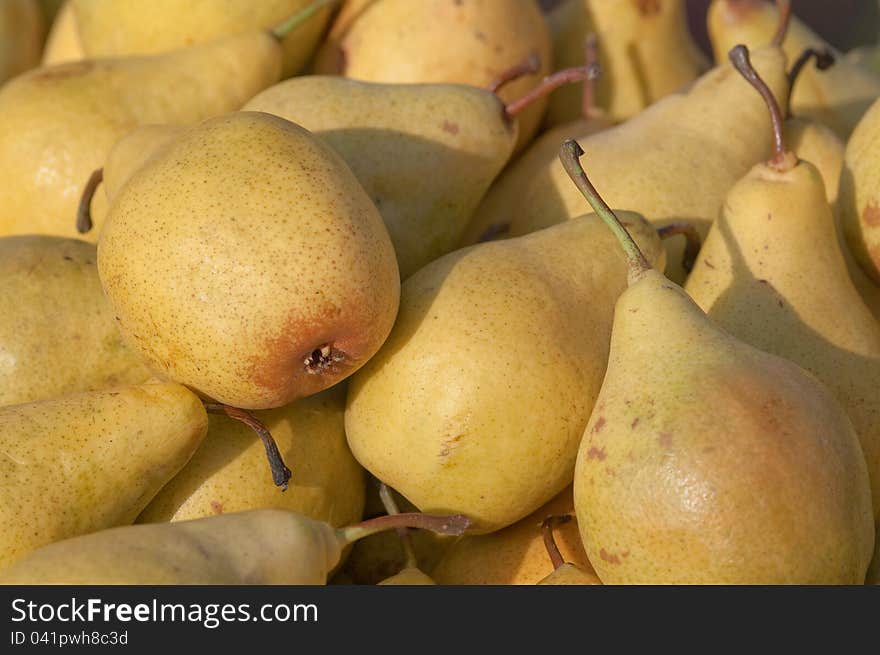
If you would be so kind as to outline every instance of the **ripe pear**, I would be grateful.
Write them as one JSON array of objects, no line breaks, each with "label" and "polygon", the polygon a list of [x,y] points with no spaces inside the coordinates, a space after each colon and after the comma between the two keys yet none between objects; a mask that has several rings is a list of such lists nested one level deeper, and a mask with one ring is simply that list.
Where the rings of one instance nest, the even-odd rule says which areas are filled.
[{"label": "ripe pear", "polygon": [[401,275],[404,279],[421,267],[455,248],[469,220],[490,184],[507,162],[517,141],[518,121],[509,119],[499,98],[488,90],[457,84],[393,84],[362,82],[339,77],[304,76],[287,80],[264,91],[244,106],[245,110],[269,112],[295,122],[319,136],[342,156],[379,210],[388,229],[397,254]]},{"label": "ripe pear", "polygon": [[544,542],[550,559],[555,570],[536,584],[541,585],[598,585],[602,583],[592,569],[586,570],[571,562],[566,562],[559,550],[555,540],[553,532],[555,527],[571,521],[572,514],[553,515],[546,518],[541,526]]},{"label": "ripe pear", "polygon": [[872,561],[866,576],[865,584],[872,585],[880,585],[880,526],[878,526],[877,534],[875,536],[875,550]]},{"label": "ripe pear", "polygon": [[[570,0],[556,7],[547,20],[558,26],[553,42],[554,61],[558,67],[575,65],[581,59],[584,39],[589,32],[595,32],[599,38],[605,73],[597,88],[597,104],[616,122],[629,119],[651,104],[693,82],[709,66],[687,30],[685,0],[665,0],[661,2],[649,2],[634,0]],[[545,122],[552,127],[573,120],[579,115],[580,86],[558,89],[551,97]]]},{"label": "ripe pear", "polygon": [[[399,528],[396,533],[405,556],[404,566],[399,572],[379,582],[379,586],[404,586],[435,585],[434,580],[420,569],[410,536],[410,531],[405,528]],[[388,514],[392,516],[399,514],[399,509],[389,487],[381,482],[380,487],[380,496]]]},{"label": "ripe pear", "polygon": [[874,44],[854,48],[846,53],[845,58],[850,63],[863,67],[876,74],[880,74],[880,45]]},{"label": "ripe pear", "polygon": [[[757,165],[730,190],[721,213],[709,233],[684,289],[706,314],[730,334],[762,350],[790,360],[815,375],[830,389],[847,413],[859,435],[872,484],[874,509],[880,510],[880,364],[880,325],[865,305],[848,274],[846,262],[838,240],[833,213],[826,200],[823,180],[817,168],[787,151],[782,136],[773,160]],[[731,56],[739,57],[745,73],[749,74],[746,50],[735,49]],[[779,108],[770,102],[774,123],[782,124]],[[760,86],[761,80],[753,77],[753,83]]]},{"label": "ripe pear", "polygon": [[399,302],[399,275],[393,248],[378,211],[341,158],[317,137],[287,120],[260,112],[241,112],[211,119],[194,127],[149,159],[122,188],[111,205],[98,247],[98,273],[124,336],[154,369],[226,405],[248,409],[277,408],[333,385],[360,368],[379,348],[392,328]]},{"label": "ripe pear", "polygon": [[44,46],[41,63],[44,67],[57,64],[81,60],[86,58],[80,37],[72,0],[65,0],[53,22]]},{"label": "ripe pear", "polygon": [[269,429],[285,461],[293,466],[294,474],[285,492],[281,494],[266,471],[266,456],[262,445],[248,426],[222,415],[210,415],[207,436],[190,461],[153,499],[140,515],[137,521],[149,523],[187,520],[224,513],[263,508],[287,509],[337,527],[360,521],[364,506],[364,472],[352,456],[345,441],[344,424],[345,388],[338,386],[319,394],[295,402],[285,407],[254,414]]},{"label": "ripe pear", "polygon": [[403,569],[398,573],[377,583],[379,586],[422,586],[437,585],[432,578],[417,568],[408,567]]},{"label": "ripe pear", "polygon": [[239,109],[251,96],[280,80],[282,50],[277,37],[293,24],[289,22],[272,32],[253,30],[161,55],[82,61],[41,68],[19,76],[0,89],[0,168],[5,172],[0,184],[0,234],[42,233],[76,237],[73,220],[82,191],[92,172],[103,165],[110,149],[119,138],[139,125],[154,123],[195,123],[212,116]]},{"label": "ripe pear", "polygon": [[580,446],[574,480],[574,497],[579,529],[588,556],[603,583],[678,584],[861,584],[873,550],[874,528],[870,481],[858,438],[844,410],[824,385],[793,363],[750,346],[719,328],[681,288],[650,267],[633,241],[592,187],[577,159],[583,152],[575,141],[565,143],[560,154],[572,179],[620,240],[629,261],[629,284],[616,303],[607,373]]},{"label": "ripe pear", "polygon": [[877,187],[880,182],[880,157],[877,153],[880,142],[880,99],[865,114],[847,143],[844,167],[841,177],[838,203],[841,223],[847,242],[861,267],[874,283],[880,284],[880,194]]},{"label": "ripe pear", "polygon": [[59,399],[0,408],[0,444],[2,475],[0,486],[0,570],[45,544],[114,526],[130,524],[162,486],[186,463],[205,435],[207,424],[205,409],[196,396],[178,384],[149,384],[74,395]]},{"label": "ripe pear", "polygon": [[[498,530],[526,516],[556,495],[570,482],[578,441],[604,373],[613,303],[625,284],[625,263],[597,216],[586,216],[522,238],[480,244],[451,253],[420,270],[403,284],[399,317],[384,347],[353,377],[349,387],[345,421],[348,440],[356,459],[376,477],[390,485],[422,511],[458,511],[471,517],[475,534]],[[651,257],[662,267],[662,247],[656,232],[640,215],[626,216]]]},{"label": "ripe pear", "polygon": [[7,308],[0,318],[0,406],[45,400],[73,393],[143,382],[151,375],[134,353],[125,346],[116,326],[112,311],[103,293],[97,271],[95,245],[78,240],[36,235],[0,238],[0,305]]},{"label": "ripe pear", "polygon": [[[486,88],[503,72],[531,55],[538,56],[538,72],[516,79],[498,92],[502,100],[508,102],[520,97],[539,83],[553,68],[551,40],[546,23],[535,0],[471,0],[467,2],[450,2],[446,0],[374,0],[370,2],[350,2],[344,5],[324,44],[315,56],[314,71],[319,74],[338,75],[365,81],[392,83],[457,83]],[[546,98],[541,98],[522,113],[517,143],[519,148],[528,143],[537,131],[546,107]]]},{"label": "ripe pear", "polygon": [[4,0],[0,5],[0,87],[7,80],[39,64],[42,48],[45,29],[44,20],[39,4],[37,0]]},{"label": "ripe pear", "polygon": [[[549,515],[574,513],[572,490],[570,484],[565,490],[535,512],[503,530],[483,535],[466,535],[459,538],[452,544],[438,564],[431,571],[432,576],[440,585],[534,585],[551,575],[554,569],[542,537],[541,526],[544,519]],[[572,521],[558,526],[554,540],[564,560],[587,572],[593,571],[584,551],[576,523]]]},{"label": "ripe pear", "polygon": [[255,29],[270,28],[298,12],[317,7],[316,12],[282,39],[284,77],[294,75],[302,69],[318,46],[330,17],[331,9],[327,0],[262,0],[256,3],[249,0],[192,0],[182,3],[178,0],[151,0],[147,4],[140,0],[72,0],[83,47],[89,58],[100,58],[158,54]]},{"label": "ripe pear", "polygon": [[106,530],[54,544],[38,550],[0,574],[0,585],[71,584],[112,585],[324,585],[348,544],[378,531],[406,525],[459,535],[468,525],[466,517],[435,517],[418,514],[401,514],[337,529],[326,523],[292,512],[276,509],[257,509],[174,523],[144,524]]},{"label": "ripe pear", "polygon": [[[861,117],[880,94],[880,75],[851,63],[794,15],[781,45],[790,61],[794,61],[806,48],[829,49],[839,62],[828,70],[806,70],[793,92],[791,101],[793,112],[797,115],[814,118],[829,126],[843,139],[847,139]],[[781,13],[775,3],[764,0],[713,0],[708,13],[708,29],[716,60],[723,61],[731,48],[738,44],[743,44],[753,49],[770,43],[778,29]]]},{"label": "ripe pear", "polygon": [[[770,155],[773,134],[766,120],[766,107],[728,63],[705,74],[687,91],[667,96],[624,124],[579,139],[594,158],[592,176],[612,207],[638,212],[657,226],[686,220],[694,223],[703,237],[717,213],[729,188],[756,163]],[[582,214],[582,200],[559,162],[555,161],[551,166],[540,170],[528,186],[520,190],[513,215],[503,204],[504,213],[498,215],[486,204],[478,208],[472,221],[484,226],[511,223],[510,236],[525,234]],[[785,57],[779,48],[769,47],[753,53],[754,64],[779,98],[784,96],[788,86]],[[668,277],[682,281],[686,274],[681,264],[683,245],[674,239],[667,242]],[[468,234],[479,232],[469,227]]]}]

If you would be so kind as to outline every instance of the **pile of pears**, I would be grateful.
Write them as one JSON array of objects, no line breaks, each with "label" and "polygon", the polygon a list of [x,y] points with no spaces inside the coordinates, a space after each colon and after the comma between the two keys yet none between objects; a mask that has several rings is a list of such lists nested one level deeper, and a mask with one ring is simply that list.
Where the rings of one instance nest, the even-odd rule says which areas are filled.
[{"label": "pile of pears", "polygon": [[0,5],[0,424],[0,584],[357,584],[361,585],[880,584],[880,46],[842,54],[797,18],[797,0],[712,0],[707,13],[711,52],[702,52],[688,31],[686,0],[191,0],[4,0]]}]

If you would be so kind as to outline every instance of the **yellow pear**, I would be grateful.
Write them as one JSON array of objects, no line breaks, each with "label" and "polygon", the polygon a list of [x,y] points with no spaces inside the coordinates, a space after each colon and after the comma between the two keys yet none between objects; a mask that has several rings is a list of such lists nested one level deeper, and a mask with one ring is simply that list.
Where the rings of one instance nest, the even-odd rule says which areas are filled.
[{"label": "yellow pear", "polygon": [[0,574],[0,585],[88,584],[93,585],[324,585],[348,545],[375,532],[406,525],[459,535],[469,524],[465,517],[403,514],[339,528],[296,513],[277,509],[257,509],[173,523],[143,524],[110,529],[71,539],[39,549]]},{"label": "yellow pear", "polygon": [[[539,67],[536,73],[524,76],[505,86],[499,93],[502,101],[509,102],[524,95],[553,69],[551,41],[546,23],[535,0],[471,0],[467,2],[450,2],[446,0],[374,0],[370,2],[350,2],[344,5],[325,43],[316,54],[314,73],[340,75],[359,80],[390,83],[457,83],[486,88],[503,72],[532,55],[538,55]],[[536,133],[546,107],[546,99],[540,99],[522,113],[518,146],[524,146]]]},{"label": "yellow pear", "polygon": [[294,75],[304,67],[319,43],[331,14],[328,0],[263,0],[256,2],[246,0],[159,0],[72,0],[83,48],[89,58],[119,57],[162,53],[255,29],[270,28],[298,12],[315,10],[313,14],[282,39],[284,77]]},{"label": "yellow pear", "polygon": [[41,546],[70,537],[130,523],[157,492],[186,463],[205,435],[208,424],[204,407],[195,395],[178,384],[152,384],[69,396],[65,398],[0,408],[0,470],[0,570]]},{"label": "yellow pear", "polygon": [[282,51],[277,38],[296,23],[290,21],[272,31],[253,30],[161,55],[80,61],[37,69],[11,80],[0,91],[0,168],[5,172],[0,182],[0,235],[34,233],[76,236],[74,221],[77,205],[90,174],[104,164],[108,153],[118,139],[138,125],[156,123],[194,123],[215,115],[239,109],[251,96],[280,80]]},{"label": "yellow pear", "polygon": [[44,400],[77,392],[95,390],[145,381],[151,374],[134,353],[125,346],[116,326],[112,311],[103,293],[97,271],[95,245],[77,240],[45,236],[0,237],[0,305],[7,308],[0,319],[0,406]]},{"label": "yellow pear", "polygon": [[41,63],[44,67],[57,64],[81,60],[86,58],[80,38],[72,0],[65,0],[53,22],[44,46]]},{"label": "yellow pear", "polygon": [[357,370],[377,351],[392,328],[399,302],[399,275],[391,242],[377,210],[344,162],[331,148],[303,128],[281,118],[258,112],[239,112],[204,121],[161,149],[123,186],[111,205],[98,247],[98,272],[125,339],[158,371],[226,405],[248,409],[277,408],[331,386]]},{"label": "yellow pear", "polygon": [[[880,395],[880,325],[865,305],[850,278],[836,232],[833,213],[826,200],[823,182],[817,168],[787,151],[781,134],[773,160],[754,167],[729,193],[722,210],[703,245],[698,261],[684,289],[711,319],[734,336],[754,346],[797,363],[828,386],[848,414],[860,438],[872,483],[874,510],[880,510]],[[749,68],[747,51],[738,47],[731,54],[759,89],[762,83]],[[774,125],[782,125],[780,110],[769,97]]]},{"label": "yellow pear", "polygon": [[[399,528],[396,532],[405,557],[404,566],[399,572],[379,582],[379,586],[413,586],[436,585],[433,579],[422,571],[419,567],[418,559],[414,551],[409,529]],[[388,514],[392,516],[400,513],[396,502],[389,487],[381,482],[379,493]]]},{"label": "yellow pear", "polygon": [[[640,213],[653,223],[661,225],[687,220],[694,223],[703,237],[717,213],[729,188],[753,165],[771,153],[773,134],[766,120],[766,108],[728,63],[703,75],[688,91],[668,96],[621,125],[590,135],[577,137],[594,159],[591,175],[611,206]],[[538,171],[532,181],[519,191],[519,201],[512,213],[502,204],[503,213],[497,216],[491,206],[480,206],[472,220],[483,226],[511,223],[510,236],[526,234],[582,214],[582,200],[558,160]],[[769,47],[754,53],[754,64],[778,97],[785,97],[788,86],[785,57],[779,48]],[[674,280],[684,280],[685,272],[681,265],[683,244],[678,239],[667,241],[667,275]],[[479,233],[479,229],[468,227],[468,234]]]},{"label": "yellow pear", "polygon": [[[817,119],[831,128],[843,139],[847,139],[863,114],[880,94],[880,75],[851,63],[794,15],[781,44],[789,60],[794,61],[806,48],[829,49],[834,55],[838,63],[826,71],[810,70],[804,72],[792,94],[791,105],[795,115]],[[737,44],[743,44],[752,49],[769,44],[778,30],[781,15],[777,4],[766,0],[713,0],[708,14],[708,29],[716,59],[723,62],[729,50]],[[788,5],[788,0],[778,4]]]},{"label": "yellow pear", "polygon": [[880,74],[880,45],[872,44],[873,45],[862,46],[852,49],[846,53],[845,58],[850,63],[863,67],[876,74]]},{"label": "yellow pear", "polygon": [[0,87],[7,80],[39,64],[42,48],[45,28],[43,15],[37,0],[3,0],[0,4]]},{"label": "yellow pear", "polygon": [[[542,521],[549,515],[574,513],[572,490],[570,485],[556,497],[530,515],[510,526],[494,533],[482,535],[466,535],[459,538],[452,544],[438,564],[431,571],[432,576],[440,585],[534,585],[551,575],[554,569],[548,554],[541,531]],[[591,566],[584,551],[576,523],[572,520],[557,527],[554,541],[564,560],[584,571],[592,571]]]},{"label": "yellow pear", "polygon": [[877,534],[875,536],[875,550],[873,558],[865,579],[865,584],[874,585],[880,585],[880,526],[878,526]]},{"label": "yellow pear", "polygon": [[[592,214],[519,239],[483,243],[451,253],[420,270],[403,284],[399,317],[384,347],[351,379],[346,410],[346,433],[354,456],[374,476],[390,485],[422,511],[462,512],[472,518],[474,533],[495,531],[526,516],[570,484],[578,441],[604,374],[613,303],[625,284],[625,262],[599,218]],[[662,248],[655,230],[637,214],[626,217],[651,258],[662,267]]]},{"label": "yellow pear", "polygon": [[565,561],[555,541],[553,531],[556,526],[569,522],[572,518],[572,514],[553,515],[546,518],[541,527],[545,546],[555,570],[536,584],[541,585],[598,585],[602,583],[592,569],[586,570],[574,563]]},{"label": "yellow pear", "polygon": [[345,441],[344,422],[345,389],[337,386],[320,394],[300,400],[282,408],[255,413],[256,417],[269,429],[284,459],[293,469],[293,475],[285,492],[281,494],[266,471],[266,457],[262,446],[248,426],[221,415],[211,415],[207,436],[190,461],[153,499],[140,515],[137,522],[161,522],[187,520],[224,513],[263,508],[273,508],[290,510],[337,527],[360,521],[364,505],[364,472],[352,456]]},{"label": "yellow pear", "polygon": [[[651,104],[693,82],[709,66],[687,30],[685,0],[646,1],[642,0],[569,0],[556,7],[547,20],[557,27],[553,42],[554,61],[558,67],[572,66],[581,60],[584,40],[588,33],[595,32],[599,38],[605,74],[597,87],[597,104],[615,121],[622,121],[632,117]],[[555,91],[550,100],[546,120],[547,124],[553,126],[573,120],[579,115],[580,87],[574,86]]]},{"label": "yellow pear", "polygon": [[629,235],[591,185],[577,159],[583,152],[576,142],[566,142],[560,155],[574,182],[619,239],[629,261],[629,284],[616,303],[607,373],[579,449],[574,480],[574,497],[579,529],[588,556],[604,584],[784,584],[854,584],[863,582],[873,548],[874,526],[870,483],[859,440],[844,410],[824,385],[793,363],[750,346],[719,328],[681,288],[652,268]]}]

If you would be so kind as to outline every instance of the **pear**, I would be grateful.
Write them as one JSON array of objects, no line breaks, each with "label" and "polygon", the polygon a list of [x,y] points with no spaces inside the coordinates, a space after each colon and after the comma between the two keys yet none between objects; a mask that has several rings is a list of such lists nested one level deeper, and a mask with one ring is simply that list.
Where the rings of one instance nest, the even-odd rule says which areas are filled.
[{"label": "pear", "polygon": [[[468,2],[450,2],[446,0],[374,0],[370,2],[350,2],[344,5],[324,44],[315,56],[314,71],[319,74],[341,75],[358,80],[389,83],[457,83],[486,88],[504,71],[532,55],[538,56],[539,70],[507,85],[498,93],[505,103],[524,95],[553,69],[552,52],[549,31],[535,0],[472,0]],[[546,99],[540,99],[522,113],[517,147],[523,147],[536,133],[546,107]]]},{"label": "pear", "polygon": [[116,326],[112,311],[103,293],[97,271],[95,245],[76,240],[45,236],[18,236],[0,239],[0,305],[7,308],[0,319],[0,406],[44,400],[73,393],[143,382],[151,375],[135,354],[125,346]]},{"label": "pear", "polygon": [[865,579],[865,584],[872,585],[880,585],[880,526],[878,526],[877,534],[875,536],[875,550],[874,555]]},{"label": "pear", "polygon": [[139,125],[155,123],[195,123],[212,116],[239,109],[251,96],[280,80],[282,51],[278,39],[296,24],[295,17],[272,32],[253,30],[161,55],[80,61],[37,69],[13,79],[0,90],[0,168],[5,172],[0,184],[0,235],[30,233],[76,236],[73,220],[79,198],[92,171],[102,166],[111,147],[119,138]]},{"label": "pear", "polygon": [[[773,160],[754,167],[728,194],[723,209],[709,233],[685,289],[706,314],[734,336],[754,346],[797,363],[827,385],[846,410],[860,438],[872,485],[874,510],[880,510],[880,377],[880,325],[865,305],[850,278],[836,232],[834,216],[826,200],[822,178],[817,168],[787,151],[781,132]],[[774,125],[781,126],[781,113],[772,96],[749,67],[747,50],[738,45],[730,55],[769,102]]]},{"label": "pear", "polygon": [[[729,188],[756,163],[769,156],[774,136],[766,120],[766,109],[731,66],[726,63],[706,73],[688,91],[669,95],[621,125],[587,136],[577,137],[595,158],[593,176],[613,207],[638,212],[659,226],[684,220],[693,222],[703,237],[717,213]],[[481,226],[510,223],[510,236],[526,234],[582,214],[582,200],[558,160],[550,166],[539,170],[531,182],[520,190],[513,213],[502,203],[503,214],[495,214],[488,198],[471,219]],[[783,98],[788,87],[785,57],[779,48],[769,46],[754,53],[754,64],[778,97]],[[680,240],[667,241],[668,277],[682,281],[687,274],[681,265],[683,245]],[[468,227],[468,234],[480,233],[480,228]]]},{"label": "pear", "polygon": [[270,28],[297,12],[308,11],[311,15],[282,39],[284,77],[294,75],[302,69],[318,46],[331,14],[331,6],[337,0],[262,0],[256,3],[249,0],[192,0],[182,3],[178,0],[155,0],[145,3],[141,0],[72,0],[83,48],[89,58],[99,58],[159,54],[255,29]]},{"label": "pear", "polygon": [[[792,17],[781,47],[792,62],[807,48],[829,49],[839,62],[827,71],[810,70],[803,73],[801,80],[793,92],[791,102],[794,114],[816,119],[832,128],[843,140],[847,139],[861,117],[880,94],[880,75],[849,62],[818,35],[796,17]],[[716,59],[723,62],[731,48],[738,44],[743,44],[753,49],[771,42],[778,29],[780,15],[779,4],[786,11],[790,10],[790,1],[774,3],[763,0],[713,0],[708,13],[708,29]]]},{"label": "pear", "polygon": [[241,112],[211,119],[194,127],[149,159],[122,188],[111,205],[98,247],[98,273],[124,336],[154,369],[224,404],[247,409],[273,409],[325,389],[353,373],[377,351],[392,328],[399,302],[399,277],[393,247],[377,210],[341,158],[310,132],[284,119],[260,112]]},{"label": "pear", "polygon": [[629,261],[629,285],[616,302],[608,369],[578,452],[574,481],[574,498],[579,529],[588,556],[604,584],[716,583],[725,584],[854,584],[863,582],[873,548],[874,526],[869,476],[858,438],[846,413],[827,388],[797,365],[744,343],[714,324],[682,289],[651,268],[637,246],[589,182],[577,158],[584,153],[575,141],[565,142],[560,155],[576,184],[620,240]]},{"label": "pear", "polygon": [[544,542],[554,568],[553,572],[536,584],[541,585],[595,585],[602,583],[592,570],[586,570],[571,562],[566,562],[559,550],[554,537],[553,531],[556,526],[569,522],[572,518],[571,514],[548,516],[541,525]]},{"label": "pear", "polygon": [[876,74],[880,74],[880,45],[873,44],[855,48],[847,52],[845,56],[846,61],[864,68]]},{"label": "pear", "polygon": [[[548,17],[550,24],[556,27],[553,42],[553,55],[556,66],[571,66],[580,60],[584,38],[590,32],[595,32],[600,40],[606,74],[597,88],[597,104],[615,122],[629,119],[651,104],[693,82],[709,66],[687,30],[685,0],[666,0],[662,2],[607,0],[568,0],[557,7]],[[547,111],[546,124],[553,126],[573,120],[579,115],[579,87],[567,87],[553,93]]]},{"label": "pear", "polygon": [[204,436],[208,425],[205,410],[196,396],[178,384],[152,384],[74,395],[60,399],[0,408],[0,443],[2,478],[0,485],[0,570],[41,546],[70,537],[130,523],[157,492],[187,462]]},{"label": "pear", "polygon": [[[549,515],[568,514],[574,512],[572,489],[570,484],[564,491],[529,516],[510,526],[494,533],[482,535],[464,535],[454,542],[440,561],[431,571],[432,577],[441,585],[533,585],[553,575],[554,568],[548,555],[541,531],[542,521]],[[592,568],[583,548],[576,523],[572,521],[559,524],[556,528],[554,542],[564,561],[591,575]]]},{"label": "pear", "polygon": [[40,61],[45,27],[42,13],[37,0],[4,0],[0,5],[0,87],[8,79],[38,65]]},{"label": "pear", "polygon": [[339,77],[303,76],[287,80],[264,91],[245,105],[244,110],[269,112],[295,122],[319,136],[343,157],[379,210],[388,229],[397,254],[401,275],[404,279],[428,263],[454,249],[485,191],[510,158],[517,138],[517,121],[509,119],[499,98],[488,90],[458,84],[393,84],[362,82]]},{"label": "pear", "polygon": [[43,50],[41,64],[47,66],[81,60],[86,58],[79,33],[72,0],[66,0],[55,17],[50,30]]},{"label": "pear", "polygon": [[139,525],[110,529],[53,544],[38,550],[0,574],[0,585],[68,584],[115,585],[324,585],[329,573],[338,563],[345,548],[356,540],[380,531],[406,525],[458,535],[469,525],[465,517],[412,514],[384,517],[338,529],[300,514],[278,509],[257,509],[175,523]]},{"label": "pear", "polygon": [[[374,476],[390,485],[422,511],[464,512],[473,522],[473,533],[496,531],[526,516],[560,492],[571,480],[578,442],[604,374],[613,304],[625,283],[625,263],[597,216],[586,216],[519,239],[483,243],[451,253],[420,270],[403,284],[399,317],[384,347],[350,381],[345,420],[347,437],[354,456]],[[662,267],[662,248],[655,230],[636,214],[625,217],[652,258]]]},{"label": "pear", "polygon": [[162,522],[188,520],[217,514],[264,508],[287,509],[338,527],[358,521],[362,518],[364,503],[364,471],[353,458],[346,444],[343,423],[345,388],[337,386],[320,394],[297,401],[283,408],[254,413],[256,417],[269,429],[285,461],[293,463],[295,473],[285,493],[280,493],[265,472],[266,460],[261,444],[253,439],[253,432],[248,426],[222,415],[210,415],[207,437],[188,463],[152,500],[138,518],[138,522]]},{"label": "pear", "polygon": [[[379,582],[379,586],[415,586],[436,585],[433,579],[422,571],[418,565],[418,559],[413,548],[409,532],[406,528],[398,528],[397,534],[405,556],[405,561],[402,569],[397,573]],[[398,507],[389,487],[383,483],[380,483],[380,496],[386,508],[388,515],[393,516],[400,513]]]}]

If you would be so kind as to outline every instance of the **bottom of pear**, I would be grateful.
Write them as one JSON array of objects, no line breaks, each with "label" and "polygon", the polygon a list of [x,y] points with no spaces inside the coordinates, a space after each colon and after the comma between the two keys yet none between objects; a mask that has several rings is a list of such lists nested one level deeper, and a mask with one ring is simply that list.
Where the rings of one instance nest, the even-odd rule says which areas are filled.
[{"label": "bottom of pear", "polygon": [[323,374],[333,369],[337,364],[346,360],[346,354],[342,351],[329,344],[323,344],[309,353],[303,360],[306,372],[311,375]]}]

